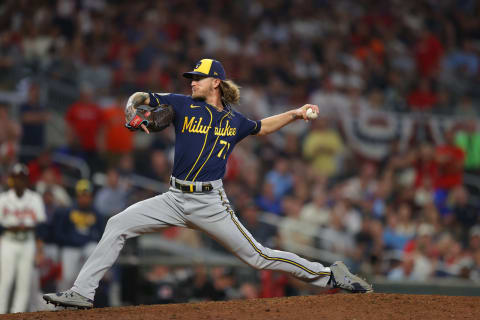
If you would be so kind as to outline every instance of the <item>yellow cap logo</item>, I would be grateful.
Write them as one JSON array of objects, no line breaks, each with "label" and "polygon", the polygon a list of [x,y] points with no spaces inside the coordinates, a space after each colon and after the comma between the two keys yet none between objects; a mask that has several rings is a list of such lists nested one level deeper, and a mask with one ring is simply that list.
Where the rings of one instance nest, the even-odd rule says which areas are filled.
[{"label": "yellow cap logo", "polygon": [[207,75],[211,72],[210,71],[213,61],[212,59],[201,59],[203,60],[199,61],[195,67],[194,72],[199,72],[204,74]]}]

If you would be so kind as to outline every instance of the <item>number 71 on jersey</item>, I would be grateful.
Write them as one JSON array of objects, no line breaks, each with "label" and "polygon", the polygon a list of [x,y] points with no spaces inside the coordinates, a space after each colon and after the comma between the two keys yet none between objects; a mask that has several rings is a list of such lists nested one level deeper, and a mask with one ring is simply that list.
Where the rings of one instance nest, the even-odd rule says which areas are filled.
[{"label": "number 71 on jersey", "polygon": [[220,150],[217,155],[218,158],[222,158],[222,152],[223,154],[223,159],[225,159],[227,153],[230,147],[230,143],[224,140],[220,140],[220,144],[224,146],[220,149]]}]

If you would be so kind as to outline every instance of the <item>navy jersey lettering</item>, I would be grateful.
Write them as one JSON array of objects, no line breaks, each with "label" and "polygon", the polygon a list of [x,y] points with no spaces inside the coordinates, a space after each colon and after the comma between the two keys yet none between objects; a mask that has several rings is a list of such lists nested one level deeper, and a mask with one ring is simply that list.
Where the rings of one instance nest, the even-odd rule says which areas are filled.
[{"label": "navy jersey lettering", "polygon": [[202,100],[194,99],[190,96],[175,94],[166,94],[150,93],[150,106],[154,107],[160,104],[171,104],[176,114],[173,121],[176,137],[174,163],[172,175],[178,179],[190,181],[210,181],[223,178],[228,158],[236,144],[250,134],[257,134],[261,127],[261,122],[251,120],[229,107],[220,112]]}]

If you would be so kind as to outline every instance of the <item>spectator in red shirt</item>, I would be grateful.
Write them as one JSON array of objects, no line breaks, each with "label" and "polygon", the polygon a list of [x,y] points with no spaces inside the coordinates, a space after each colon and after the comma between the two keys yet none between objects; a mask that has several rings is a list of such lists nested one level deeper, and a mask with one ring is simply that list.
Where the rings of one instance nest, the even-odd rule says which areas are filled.
[{"label": "spectator in red shirt", "polygon": [[113,104],[105,109],[103,113],[103,119],[104,123],[103,132],[103,148],[108,166],[116,166],[123,155],[132,151],[133,147],[133,133],[125,129],[125,119],[124,106],[126,102],[125,96],[117,95],[116,100]]},{"label": "spectator in red shirt", "polygon": [[103,113],[99,106],[93,101],[94,95],[93,88],[87,85],[82,85],[79,100],[72,104],[68,109],[65,117],[68,129],[67,136],[70,148],[80,152],[92,169],[98,169],[100,165],[97,150],[97,139],[101,128],[104,122],[103,119]]},{"label": "spectator in red shirt", "polygon": [[10,106],[0,101],[0,120],[2,124],[0,127],[0,174],[7,172],[11,166],[15,163],[19,153],[20,149],[18,147],[21,135],[21,127],[19,123],[13,118],[9,114]]},{"label": "spectator in red shirt", "polygon": [[454,136],[455,132],[452,130],[445,134],[445,144],[437,146],[435,153],[435,158],[437,163],[438,173],[434,185],[436,189],[444,189],[449,190],[463,183],[463,167],[465,155],[463,150],[455,145],[454,140]]},{"label": "spectator in red shirt", "polygon": [[416,59],[417,69],[421,76],[425,77],[434,76],[439,70],[440,62],[444,53],[444,49],[443,46],[435,34],[428,30],[424,30],[421,34],[417,43],[415,47],[415,55]]},{"label": "spectator in red shirt", "polygon": [[420,188],[430,181],[434,182],[436,180],[438,169],[438,165],[435,159],[435,150],[433,146],[429,144],[422,144],[417,152],[415,161],[414,165],[416,174],[415,179],[415,185],[414,183],[416,189]]},{"label": "spectator in red shirt", "polygon": [[412,110],[426,111],[431,109],[437,101],[437,94],[432,90],[430,82],[428,79],[421,79],[419,84],[417,88],[412,92],[410,94],[407,99],[409,105]]},{"label": "spectator in red shirt", "polygon": [[270,270],[262,270],[260,276],[260,298],[266,298],[281,297],[286,296],[287,286],[289,281],[288,276],[284,274],[276,273]]},{"label": "spectator in red shirt", "polygon": [[53,170],[56,179],[55,179],[57,183],[60,183],[62,175],[61,171],[54,162],[52,158],[52,151],[48,149],[44,149],[38,156],[38,157],[28,162],[29,178],[31,185],[36,185],[39,180],[41,180],[42,176],[45,171],[49,169]]},{"label": "spectator in red shirt", "polygon": [[435,153],[435,160],[437,164],[437,173],[436,178],[434,181],[434,186],[435,190],[434,201],[437,208],[442,216],[449,216],[450,210],[447,205],[447,201],[450,190],[455,187],[460,186],[463,182],[463,167],[465,156],[464,150],[454,145],[454,130],[451,130],[445,134],[445,144],[437,146]]}]

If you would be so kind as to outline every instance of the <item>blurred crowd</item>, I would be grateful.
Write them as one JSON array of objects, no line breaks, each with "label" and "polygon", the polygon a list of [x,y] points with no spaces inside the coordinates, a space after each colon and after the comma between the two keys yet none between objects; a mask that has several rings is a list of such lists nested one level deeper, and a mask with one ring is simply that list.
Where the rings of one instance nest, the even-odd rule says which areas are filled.
[{"label": "blurred crowd", "polygon": [[[93,172],[106,172],[104,187],[96,187],[91,207],[104,220],[150,194],[136,190],[129,182],[134,173],[168,184],[173,154],[173,131],[167,129],[140,146],[135,144],[135,135],[124,128],[123,110],[126,98],[136,91],[173,92],[189,94],[189,83],[180,76],[204,56],[221,60],[229,77],[242,86],[242,100],[237,109],[255,120],[311,102],[320,106],[320,118],[307,124],[299,121],[268,137],[249,138],[239,144],[229,160],[224,185],[236,212],[253,236],[268,247],[290,250],[322,262],[321,250],[344,257],[353,270],[369,276],[380,275],[393,280],[427,280],[436,277],[458,277],[480,282],[480,129],[478,120],[480,98],[480,3],[474,0],[414,1],[245,0],[241,1],[153,1],[60,0],[54,1],[4,1],[0,6],[0,88],[20,93],[14,101],[0,101],[0,168],[4,183],[11,165],[19,160],[29,165],[31,186],[42,194],[50,219],[54,219],[53,208],[78,206],[77,192],[64,178],[68,172],[51,157],[56,153],[84,159]],[[273,296],[309,292],[293,279],[263,271],[254,278],[240,276],[230,269],[198,266],[178,270],[158,265],[145,274],[141,283],[149,303],[242,297]],[[223,250],[208,239],[185,230],[167,229],[163,236],[197,247],[207,246],[215,250]],[[51,145],[45,132],[52,122],[64,123],[60,145]],[[71,92],[71,96],[60,101],[60,109],[51,108],[54,91]],[[188,293],[182,284],[194,278]],[[62,237],[62,227],[55,234]]]}]

